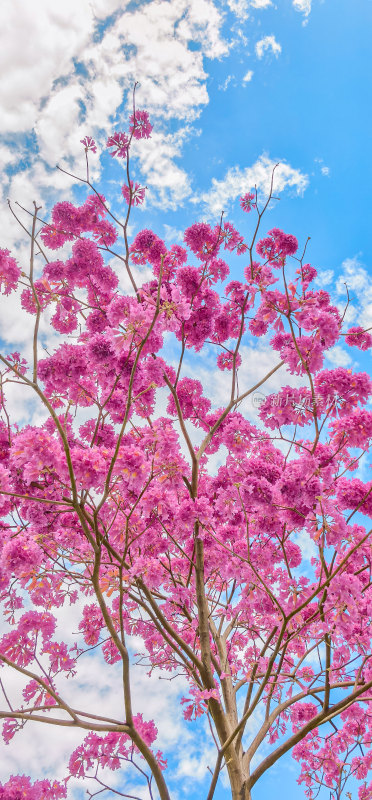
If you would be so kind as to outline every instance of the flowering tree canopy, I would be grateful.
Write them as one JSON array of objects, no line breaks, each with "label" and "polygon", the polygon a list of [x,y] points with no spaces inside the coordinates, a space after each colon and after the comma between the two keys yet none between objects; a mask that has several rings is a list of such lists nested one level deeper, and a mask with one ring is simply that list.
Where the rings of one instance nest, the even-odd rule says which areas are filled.
[{"label": "flowering tree canopy", "polygon": [[[372,763],[371,546],[368,519],[372,514],[372,484],[350,475],[369,448],[372,435],[372,412],[364,408],[372,396],[372,383],[368,375],[343,368],[324,369],[324,354],[343,337],[346,344],[365,350],[372,345],[372,335],[359,326],[343,330],[343,317],[326,292],[312,287],[317,271],[306,261],[295,237],[274,227],[261,239],[260,224],[273,194],[262,204],[256,190],[241,197],[241,212],[256,217],[250,240],[222,217],[218,224],[196,223],[184,232],[184,245],[167,246],[152,230],[142,230],[130,241],[128,226],[131,210],[144,202],[145,189],[130,178],[129,157],[133,140],[151,136],[148,113],[134,109],[127,132],[115,132],[106,143],[113,157],[122,160],[125,175],[122,191],[125,213],[121,222],[89,180],[89,153],[97,150],[93,138],[85,137],[87,199],[82,205],[57,202],[47,223],[36,204],[30,218],[30,268],[21,267],[7,249],[0,250],[0,290],[6,296],[20,287],[21,305],[35,319],[31,360],[16,352],[1,355],[0,482],[0,587],[5,627],[0,643],[3,737],[9,743],[23,725],[81,729],[81,744],[72,752],[64,782],[13,775],[0,789],[0,798],[67,798],[69,777],[94,777],[103,796],[130,796],[110,785],[110,770],[134,771],[149,797],[169,800],[166,753],[158,752],[156,720],[145,719],[132,704],[132,635],[141,641],[145,664],[188,682],[189,688],[181,703],[187,721],[205,715],[217,751],[205,800],[212,800],[223,768],[234,800],[247,800],[262,775],[291,750],[309,799],[324,785],[339,799],[350,774],[360,782],[359,800],[370,800],[372,791],[367,775]],[[73,680],[77,659],[89,659],[91,648],[101,648],[108,672],[119,661],[123,682],[115,719],[105,713],[104,697],[99,708],[72,707],[64,694],[64,678]],[[191,353],[214,355],[214,370],[229,383],[229,401],[219,409],[189,367]],[[258,360],[256,385],[244,386],[241,380],[247,348],[265,335],[276,360],[265,375]],[[8,384],[35,394],[44,422],[19,426],[7,398]],[[75,648],[62,641],[56,629],[56,609],[73,602],[81,613]],[[263,388],[273,374],[282,387],[264,398],[254,425],[240,409],[243,400]],[[6,679],[14,670],[23,681],[23,702],[15,708],[6,691]],[[50,354],[40,348],[39,329],[43,317],[60,341]],[[243,265],[237,279],[229,280],[228,254]],[[125,293],[118,283],[125,273],[132,289]]]}]

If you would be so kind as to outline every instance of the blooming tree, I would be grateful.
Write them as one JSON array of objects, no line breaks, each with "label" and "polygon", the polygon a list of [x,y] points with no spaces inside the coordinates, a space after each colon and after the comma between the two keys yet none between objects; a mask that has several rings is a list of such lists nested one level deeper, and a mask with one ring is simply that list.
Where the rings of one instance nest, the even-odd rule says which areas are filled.
[{"label": "blooming tree", "polygon": [[[144,718],[132,704],[132,634],[142,641],[144,662],[170,676],[182,676],[190,687],[180,702],[187,721],[205,715],[217,753],[204,800],[211,800],[224,769],[234,800],[247,800],[260,777],[290,750],[300,765],[300,781],[311,799],[323,784],[339,799],[350,774],[360,782],[359,800],[370,800],[372,791],[367,775],[372,763],[371,554],[370,531],[362,522],[372,514],[372,484],[351,476],[372,439],[372,413],[364,408],[372,394],[372,383],[366,373],[324,368],[324,354],[340,340],[364,350],[372,345],[372,336],[360,327],[343,330],[343,318],[325,291],[310,288],[317,272],[299,251],[296,238],[274,227],[263,239],[259,230],[273,191],[262,206],[255,190],[241,197],[241,209],[254,217],[253,233],[247,240],[228,222],[194,224],[184,232],[184,246],[169,247],[151,230],[141,230],[130,242],[128,224],[132,209],[144,202],[145,188],[131,180],[129,158],[133,141],[150,137],[149,115],[133,107],[128,133],[115,132],[106,145],[124,167],[123,222],[113,212],[89,179],[89,153],[97,151],[93,138],[84,138],[87,197],[81,206],[59,201],[46,223],[36,203],[31,216],[29,269],[19,266],[7,249],[0,252],[0,288],[5,297],[21,286],[21,305],[34,319],[31,360],[15,352],[1,355],[0,481],[0,586],[5,630],[0,641],[3,736],[7,744],[24,725],[81,729],[81,744],[72,752],[64,783],[13,775],[0,789],[0,798],[67,798],[69,776],[95,778],[97,793],[130,796],[110,783],[110,770],[134,771],[149,797],[170,800],[166,756],[157,749],[157,721]],[[119,661],[123,685],[115,718],[98,708],[72,707],[66,696],[64,678],[74,680],[77,659],[89,659],[91,648],[100,648],[108,671]],[[229,401],[218,409],[190,369],[191,353],[208,354],[229,385]],[[34,393],[45,420],[39,425],[18,426],[6,396],[9,384]],[[247,348],[265,334],[276,359],[272,370],[264,375],[258,360],[255,386],[240,385]],[[59,639],[54,610],[74,602],[81,611],[75,647]],[[274,372],[282,387],[261,402],[256,426],[239,410],[243,400],[263,388]],[[40,346],[39,327],[44,317],[61,341],[46,355]],[[9,699],[5,679],[15,671],[23,682],[23,701],[16,708]],[[228,253],[241,256],[242,274],[229,282]],[[132,289],[122,292],[119,279],[125,273]]]}]

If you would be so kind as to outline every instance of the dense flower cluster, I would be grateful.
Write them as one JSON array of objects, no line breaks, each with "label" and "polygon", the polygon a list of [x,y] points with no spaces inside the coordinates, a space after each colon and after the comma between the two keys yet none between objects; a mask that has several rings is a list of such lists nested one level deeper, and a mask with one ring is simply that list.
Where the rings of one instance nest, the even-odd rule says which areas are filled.
[{"label": "dense flower cluster", "polygon": [[372,335],[359,326],[349,328],[345,337],[345,343],[350,346],[354,346],[362,350],[366,350],[372,347]]},{"label": "dense flower cluster", "polygon": [[21,271],[14,258],[10,256],[10,251],[6,249],[0,249],[0,292],[2,292],[6,295],[10,294],[16,287],[21,274]]},{"label": "dense flower cluster", "polygon": [[24,797],[27,800],[59,800],[67,797],[67,791],[65,786],[55,781],[52,783],[47,780],[40,780],[32,783],[29,777],[24,776],[12,776],[4,785],[0,784],[0,800],[23,800]]}]

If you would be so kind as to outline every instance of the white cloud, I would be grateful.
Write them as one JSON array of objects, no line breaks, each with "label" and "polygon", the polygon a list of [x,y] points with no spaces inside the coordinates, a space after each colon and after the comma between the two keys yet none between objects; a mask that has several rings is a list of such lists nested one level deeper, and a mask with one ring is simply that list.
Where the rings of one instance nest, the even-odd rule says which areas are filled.
[{"label": "white cloud", "polygon": [[318,157],[314,159],[315,163],[319,165],[321,173],[325,176],[329,176],[331,171],[329,167],[325,165],[323,159]]},{"label": "white cloud", "polygon": [[228,6],[233,13],[241,20],[247,19],[249,12],[249,8],[257,9],[261,10],[273,5],[271,0],[228,0]]},{"label": "white cloud", "polygon": [[357,297],[363,297],[369,285],[368,273],[362,264],[358,255],[354,256],[355,257],[345,259],[342,264],[342,272],[337,282],[336,287],[338,294],[345,294],[345,283],[347,284],[348,288],[355,291]]},{"label": "white cloud", "polygon": [[248,17],[248,8],[249,4],[248,0],[228,0],[228,7],[239,19],[244,20]]},{"label": "white cloud", "polygon": [[353,257],[345,259],[342,264],[342,270],[336,284],[336,290],[340,298],[339,307],[342,313],[345,307],[347,299],[347,295],[346,286],[349,294],[349,303],[345,317],[345,323],[349,324],[353,323],[369,329],[372,325],[372,287],[369,273],[361,261],[359,254]]},{"label": "white cloud", "polygon": [[251,0],[251,3],[250,3],[253,8],[260,9],[267,8],[272,5],[272,4],[271,0]]},{"label": "white cloud", "polygon": [[275,57],[278,57],[282,50],[282,48],[279,42],[277,42],[274,35],[267,35],[267,36],[256,42],[255,48],[256,54],[259,59],[262,59],[266,51],[271,50]]},{"label": "white cloud", "polygon": [[[207,213],[211,216],[218,216],[224,210],[240,195],[248,191],[256,185],[259,190],[265,194],[269,191],[273,169],[277,163],[266,155],[261,155],[253,165],[244,169],[237,167],[230,168],[222,180],[213,179],[211,187],[208,191],[193,199],[194,203],[201,200]],[[280,162],[276,168],[274,182],[274,192],[280,192],[287,188],[293,188],[297,194],[302,194],[308,185],[308,177],[299,170],[295,169],[285,162]]]},{"label": "white cloud", "polygon": [[164,237],[167,242],[171,245],[177,243],[182,244],[184,235],[183,231],[169,225],[165,223],[163,227],[164,227]]},{"label": "white cloud", "polygon": [[180,156],[183,143],[191,130],[185,127],[176,134],[166,134],[155,131],[149,141],[145,143],[145,147],[137,150],[143,174],[149,178],[149,185],[147,197],[152,207],[158,206],[165,210],[169,208],[176,210],[185,198],[189,197],[191,193],[191,185],[189,176],[182,168],[177,165],[175,159]]},{"label": "white cloud", "polygon": [[[231,46],[223,36],[224,12],[214,0],[152,0],[137,5],[125,0],[70,0],[57,6],[46,0],[38,0],[37,15],[26,0],[4,0],[0,7],[0,23],[5,37],[0,56],[0,132],[5,136],[0,148],[0,165],[3,169],[27,157],[27,166],[8,179],[4,170],[3,193],[28,205],[35,197],[45,203],[51,203],[62,189],[65,199],[71,199],[72,179],[51,171],[59,161],[67,162],[72,173],[81,174],[84,169],[84,156],[80,140],[86,134],[96,136],[99,146],[104,145],[104,136],[113,124],[117,125],[127,116],[122,104],[125,97],[128,111],[134,80],[140,81],[137,104],[148,109],[155,124],[154,138],[138,151],[144,182],[150,186],[149,199],[166,208],[174,208],[190,195],[190,178],[177,161],[187,136],[196,132],[189,127],[209,102],[205,59],[220,59],[228,53]],[[237,17],[244,17],[250,8],[260,10],[272,5],[271,0],[230,0],[229,7]],[[282,48],[273,35],[257,41],[256,51],[260,59],[268,49],[277,56]],[[100,175],[99,155],[91,157],[91,176],[96,182]],[[170,133],[169,123],[178,122],[179,131]],[[246,85],[253,75],[250,69],[242,80]],[[228,75],[223,86],[232,79]],[[156,163],[155,150],[160,155]]]},{"label": "white cloud", "polygon": [[326,360],[330,362],[334,367],[345,367],[349,366],[353,362],[348,352],[340,345],[336,345],[330,349],[326,351]]},{"label": "white cloud", "polygon": [[[189,193],[188,176],[173,160],[180,153],[178,140],[173,142],[165,126],[166,120],[179,120],[182,128],[196,118],[208,101],[204,58],[219,59],[228,52],[228,46],[221,35],[223,15],[212,0],[152,0],[135,8],[122,0],[79,0],[67,0],[57,7],[48,0],[38,0],[37,15],[26,0],[4,0],[0,9],[0,21],[5,41],[0,54],[0,102],[2,109],[0,131],[6,139],[0,150],[0,165],[8,165],[28,153],[28,170],[15,175],[4,188],[6,194],[24,200],[21,190],[33,190],[34,196],[48,198],[58,186],[61,176],[51,182],[49,170],[63,158],[67,158],[71,172],[80,173],[83,155],[80,140],[85,134],[94,135],[101,143],[127,92],[129,107],[131,90],[135,80],[141,83],[137,104],[149,110],[155,123],[166,181],[158,168],[153,182],[170,205],[177,203]],[[99,173],[98,160],[93,158],[96,179]],[[25,136],[32,137],[34,147],[29,148]],[[97,23],[101,23],[101,33],[97,33]],[[200,47],[190,49],[190,41]]]},{"label": "white cloud", "polygon": [[229,85],[234,79],[234,75],[230,74],[226,77],[226,78],[223,83],[218,86],[218,89],[224,91],[226,91]]},{"label": "white cloud", "polygon": [[295,9],[297,11],[304,14],[306,17],[310,15],[312,4],[312,0],[293,0],[293,6]]},{"label": "white cloud", "polygon": [[334,271],[330,269],[326,270],[317,270],[317,276],[316,281],[318,285],[323,286],[332,283],[334,276]]}]

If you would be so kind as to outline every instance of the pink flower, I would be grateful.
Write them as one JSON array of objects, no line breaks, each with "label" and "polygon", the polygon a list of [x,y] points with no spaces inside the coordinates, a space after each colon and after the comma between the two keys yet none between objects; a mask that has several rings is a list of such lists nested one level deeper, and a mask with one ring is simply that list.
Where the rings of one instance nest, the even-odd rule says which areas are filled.
[{"label": "pink flower", "polygon": [[83,612],[83,617],[78,627],[83,632],[85,643],[90,646],[98,644],[101,630],[104,626],[104,622],[101,610],[95,604],[85,605]]},{"label": "pink flower", "polygon": [[252,208],[256,208],[256,203],[252,201],[256,200],[255,199],[255,195],[253,192],[249,192],[244,195],[240,198],[240,205],[243,211],[247,212],[251,212]]},{"label": "pink flower", "polygon": [[208,700],[212,698],[219,701],[218,691],[217,688],[210,690],[201,690],[191,687],[190,692],[191,697],[183,697],[181,700],[181,704],[185,705],[183,712],[184,718],[190,721],[195,719],[207,712],[208,706]]},{"label": "pink flower", "polygon": [[63,671],[70,672],[75,665],[75,661],[69,654],[67,645],[63,642],[53,642],[44,648],[44,652],[48,653],[50,658],[50,667],[53,673]]},{"label": "pink flower", "polygon": [[222,239],[224,244],[224,248],[231,252],[239,249],[239,253],[243,252],[244,241],[242,236],[238,232],[230,222],[224,222],[222,230],[220,233],[218,227],[215,232],[220,235]]},{"label": "pink flower", "polygon": [[144,111],[136,110],[134,115],[130,116],[130,133],[137,139],[146,138],[150,138],[153,127],[150,122],[148,112]]},{"label": "pink flower", "polygon": [[299,276],[302,282],[302,286],[304,290],[308,287],[311,282],[316,278],[317,274],[316,269],[309,264],[305,264],[300,268],[295,271]]},{"label": "pink flower", "polygon": [[304,374],[308,368],[313,373],[318,371],[323,365],[324,356],[322,344],[316,339],[312,337],[301,336],[297,340],[297,347],[295,347],[291,334],[283,333],[277,333],[271,341],[271,345],[275,350],[279,350],[281,357],[289,366],[289,371],[293,374]]},{"label": "pink flower", "polygon": [[47,225],[42,228],[40,235],[45,245],[49,248],[55,250],[61,248],[66,241],[71,241],[74,237],[70,234],[66,234],[62,231],[57,230],[54,226]]},{"label": "pink flower", "polygon": [[56,781],[51,782],[48,780],[38,780],[32,783],[30,778],[22,774],[17,776],[11,776],[8,782],[0,785],[0,800],[59,800],[67,797],[67,791],[65,786]]},{"label": "pink flower", "polygon": [[361,327],[357,326],[349,329],[345,337],[345,343],[350,346],[354,346],[364,351],[372,347],[372,335]]},{"label": "pink flower", "polygon": [[107,219],[97,221],[92,227],[93,236],[96,241],[100,245],[112,246],[116,241],[118,236],[117,232],[115,228]]},{"label": "pink flower", "polygon": [[218,250],[218,230],[213,231],[209,225],[205,223],[197,223],[186,229],[184,236],[184,240],[190,248],[200,259],[204,260],[208,259],[209,256],[216,255]]},{"label": "pink flower", "polygon": [[4,286],[3,294],[8,295],[17,287],[18,281],[21,275],[21,271],[14,258],[10,256],[10,251],[6,249],[0,249],[0,292],[2,289],[3,284]]},{"label": "pink flower", "polygon": [[6,568],[16,576],[27,574],[37,569],[40,565],[42,558],[42,553],[39,547],[33,539],[28,535],[22,535],[20,534],[13,539],[11,539],[4,545],[2,553],[2,559]]},{"label": "pink flower", "polygon": [[[182,378],[177,385],[177,395],[182,412],[185,419],[189,418],[196,422],[204,419],[211,406],[211,401],[203,396],[203,388],[200,381],[187,378]],[[172,394],[168,401],[167,412],[173,416],[177,416],[177,410],[175,401]]]},{"label": "pink flower", "polygon": [[372,393],[372,381],[366,373],[353,373],[351,369],[340,367],[333,370],[325,370],[317,374],[315,381],[315,390],[319,399],[320,397],[324,408],[330,407],[332,415],[336,414],[344,416],[350,413],[357,407],[359,403],[365,405]]},{"label": "pink flower", "polygon": [[108,138],[106,145],[107,148],[113,148],[111,155],[112,157],[116,156],[121,158],[125,158],[127,156],[129,140],[127,134],[123,132],[117,132]]},{"label": "pink flower", "polygon": [[313,417],[313,404],[311,392],[307,388],[297,389],[286,385],[281,391],[276,394],[272,394],[267,397],[260,406],[259,412],[259,416],[268,428],[273,429],[278,428],[284,425],[293,424],[302,426],[308,423]]},{"label": "pink flower", "polygon": [[54,328],[61,333],[72,333],[77,328],[78,322],[77,314],[80,308],[79,302],[67,296],[61,296],[55,312],[51,319],[51,323]]},{"label": "pink flower", "polygon": [[259,241],[256,247],[257,253],[270,262],[274,267],[279,268],[281,267],[286,256],[290,255],[294,255],[298,248],[298,242],[295,236],[288,234],[286,234],[278,228],[274,228],[269,232],[267,237]]},{"label": "pink flower", "polygon": [[209,262],[208,266],[208,270],[209,278],[213,278],[213,281],[221,280],[221,281],[225,280],[228,276],[230,271],[228,264],[224,260],[220,258],[214,258],[212,257]]},{"label": "pink flower", "polygon": [[84,145],[85,149],[85,152],[91,151],[96,154],[97,148],[94,139],[89,136],[87,136],[82,140],[79,141]]},{"label": "pink flower", "polygon": [[[217,360],[217,366],[222,370],[232,370],[234,367],[234,362],[233,353],[229,351],[230,352],[223,352],[218,355]],[[235,359],[235,367],[238,368],[242,361],[241,357],[239,353],[237,353]]]},{"label": "pink flower", "polygon": [[159,237],[150,230],[144,229],[136,235],[130,248],[132,258],[135,263],[144,265],[147,261],[153,266],[158,268],[161,263],[161,257],[166,255],[167,251],[165,244]]},{"label": "pink flower", "polygon": [[130,203],[137,206],[142,204],[144,200],[146,188],[140,186],[140,184],[136,183],[133,189],[133,181],[130,182],[131,193],[128,186],[129,185],[124,184],[121,191],[124,198],[128,205]]},{"label": "pink flower", "polygon": [[121,655],[115,643],[112,639],[110,639],[104,643],[102,647],[102,652],[105,660],[107,664],[112,664],[116,663],[122,659]]},{"label": "pink flower", "polygon": [[193,266],[184,266],[179,269],[177,273],[177,283],[185,297],[190,301],[196,293],[202,281],[202,274],[200,270]]}]

